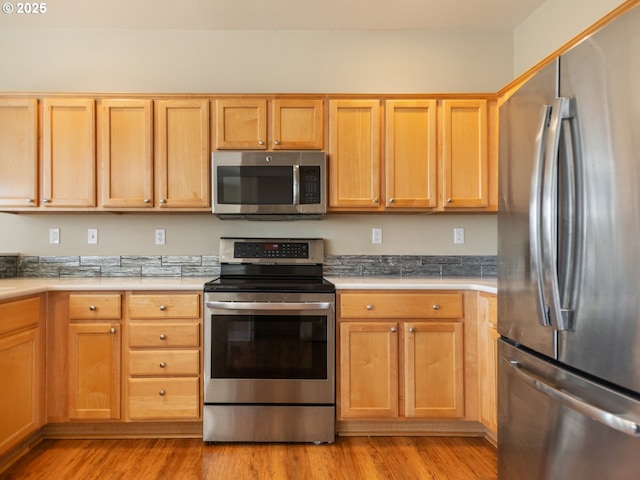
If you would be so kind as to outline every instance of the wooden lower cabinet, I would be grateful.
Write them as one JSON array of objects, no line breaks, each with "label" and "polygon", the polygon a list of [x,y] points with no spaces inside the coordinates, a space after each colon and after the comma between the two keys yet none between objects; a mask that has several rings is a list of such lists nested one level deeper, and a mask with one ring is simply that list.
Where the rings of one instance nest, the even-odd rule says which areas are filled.
[{"label": "wooden lower cabinet", "polygon": [[479,322],[479,366],[480,388],[480,420],[493,436],[497,437],[498,422],[497,417],[497,342],[499,335],[497,328],[497,296],[489,294],[481,293],[478,300]]},{"label": "wooden lower cabinet", "polygon": [[[339,393],[338,412],[339,422],[353,419],[382,420],[438,419],[465,419],[464,334],[463,295],[459,293],[380,293],[354,292],[339,294],[338,389]],[[395,312],[402,312],[407,318],[387,319],[392,315],[394,303],[398,306]],[[443,312],[451,312],[452,318],[441,318]],[[436,318],[428,318],[432,311]]]},{"label": "wooden lower cabinet", "polygon": [[128,311],[126,404],[127,419],[131,421],[150,420],[196,420],[201,418],[201,352],[202,298],[199,292],[178,293],[174,292],[155,293],[145,292],[130,292],[127,298]]},{"label": "wooden lower cabinet", "polygon": [[0,375],[2,390],[0,397],[0,457],[42,427],[44,415],[44,349],[42,319],[42,297],[36,296],[29,298],[0,303]]}]

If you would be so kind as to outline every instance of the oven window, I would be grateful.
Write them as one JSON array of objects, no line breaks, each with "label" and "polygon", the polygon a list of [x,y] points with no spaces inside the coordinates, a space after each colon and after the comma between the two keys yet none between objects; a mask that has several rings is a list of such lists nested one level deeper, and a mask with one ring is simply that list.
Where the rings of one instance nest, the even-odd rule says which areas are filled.
[{"label": "oven window", "polygon": [[212,315],[211,366],[212,378],[290,379],[327,379],[327,316]]},{"label": "oven window", "polygon": [[252,205],[293,205],[293,168],[289,166],[217,166],[217,200],[219,204]]}]

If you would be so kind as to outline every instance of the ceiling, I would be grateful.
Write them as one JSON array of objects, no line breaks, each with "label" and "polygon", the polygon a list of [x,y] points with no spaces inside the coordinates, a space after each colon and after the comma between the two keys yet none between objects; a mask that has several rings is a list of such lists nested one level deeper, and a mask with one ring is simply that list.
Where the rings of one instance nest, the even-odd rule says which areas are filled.
[{"label": "ceiling", "polygon": [[51,0],[46,3],[47,12],[38,14],[5,13],[0,15],[0,25],[7,26],[42,28],[108,28],[194,30],[410,30],[455,29],[513,30],[546,0],[89,0]]}]

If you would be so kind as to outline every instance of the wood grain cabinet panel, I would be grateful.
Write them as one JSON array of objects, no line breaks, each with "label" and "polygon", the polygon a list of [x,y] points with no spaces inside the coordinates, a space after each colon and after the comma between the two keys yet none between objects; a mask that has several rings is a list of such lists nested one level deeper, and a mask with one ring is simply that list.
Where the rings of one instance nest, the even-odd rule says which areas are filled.
[{"label": "wood grain cabinet panel", "polygon": [[497,341],[500,335],[497,330],[497,296],[481,293],[478,300],[478,321],[479,325],[478,342],[480,389],[480,419],[484,426],[497,438],[497,417]]},{"label": "wood grain cabinet panel", "polygon": [[386,100],[385,107],[385,205],[386,209],[399,209],[414,208],[429,209],[437,206],[437,124],[436,120],[437,100]]},{"label": "wood grain cabinet panel", "polygon": [[199,318],[201,309],[200,303],[201,299],[199,294],[182,294],[178,293],[172,294],[137,294],[133,293],[128,299],[129,316],[133,319],[146,318]]},{"label": "wood grain cabinet panel", "polygon": [[489,205],[489,148],[488,109],[487,100],[444,100],[442,104],[443,117],[442,122],[442,190],[443,206],[445,210],[460,208],[479,207],[483,208]]},{"label": "wood grain cabinet panel", "polygon": [[307,99],[277,99],[272,101],[272,115],[273,143],[272,148],[276,150],[287,149],[293,150],[322,149],[324,145],[324,100]]},{"label": "wood grain cabinet panel", "polygon": [[0,100],[0,208],[18,207],[23,208],[32,208],[38,206],[37,184],[38,164],[38,105],[36,99],[9,98]]},{"label": "wood grain cabinet panel", "polygon": [[103,99],[100,108],[100,167],[101,189],[101,206],[109,208],[127,207],[148,208],[153,207],[153,156],[152,101],[133,99]]},{"label": "wood grain cabinet panel", "polygon": [[41,189],[42,205],[48,208],[89,207],[96,207],[96,168],[95,103],[94,99],[50,98],[43,99],[42,114],[43,119],[42,128]]},{"label": "wood grain cabinet panel", "polygon": [[168,322],[152,322],[147,321],[141,322],[131,323],[129,329],[129,347],[149,348],[180,347],[198,347],[200,344],[200,324],[196,322],[166,323]]},{"label": "wood grain cabinet panel", "polygon": [[199,377],[191,378],[129,378],[128,383],[129,409],[129,418],[133,420],[166,419],[199,419],[200,401],[200,394]]},{"label": "wood grain cabinet panel", "polygon": [[262,150],[267,149],[267,99],[252,99],[230,98],[228,99],[216,99],[215,104],[216,132],[214,149],[251,149]]},{"label": "wood grain cabinet panel", "polygon": [[69,319],[83,319],[87,320],[96,319],[120,319],[122,310],[122,294],[78,294],[74,293],[69,295]]}]

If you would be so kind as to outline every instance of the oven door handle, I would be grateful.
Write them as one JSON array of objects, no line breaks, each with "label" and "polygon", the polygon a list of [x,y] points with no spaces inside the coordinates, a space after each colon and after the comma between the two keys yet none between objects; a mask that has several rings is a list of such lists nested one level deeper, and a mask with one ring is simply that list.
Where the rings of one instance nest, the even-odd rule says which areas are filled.
[{"label": "oven door handle", "polygon": [[250,302],[218,301],[207,301],[204,305],[208,308],[215,309],[238,310],[254,310],[273,311],[277,310],[282,311],[325,310],[329,310],[333,306],[331,302]]}]

